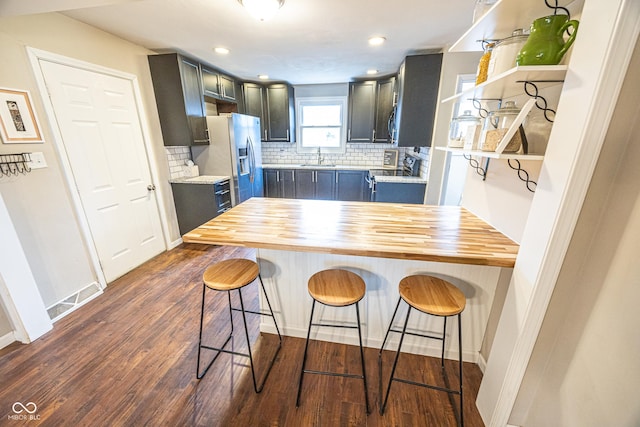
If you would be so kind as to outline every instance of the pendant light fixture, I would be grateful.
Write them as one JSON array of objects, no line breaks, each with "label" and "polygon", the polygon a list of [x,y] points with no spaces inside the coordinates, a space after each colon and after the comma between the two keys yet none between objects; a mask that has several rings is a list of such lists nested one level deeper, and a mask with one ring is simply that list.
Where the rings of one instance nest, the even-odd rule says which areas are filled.
[{"label": "pendant light fixture", "polygon": [[249,12],[253,16],[257,19],[261,21],[266,21],[274,16],[277,12],[284,4],[284,0],[238,0]]}]

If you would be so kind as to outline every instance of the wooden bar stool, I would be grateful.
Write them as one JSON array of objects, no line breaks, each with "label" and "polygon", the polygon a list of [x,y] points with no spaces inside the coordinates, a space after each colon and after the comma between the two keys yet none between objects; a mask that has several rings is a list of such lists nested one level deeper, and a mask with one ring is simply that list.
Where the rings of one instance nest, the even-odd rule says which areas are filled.
[{"label": "wooden bar stool", "polygon": [[[249,358],[255,392],[260,394],[281,347],[282,339],[260,273],[258,263],[245,259],[228,259],[209,266],[203,274],[203,284],[202,305],[200,321],[199,343],[197,361],[197,379],[202,378],[221,353],[233,354]],[[262,380],[258,386],[255,372],[246,318],[246,313],[250,313],[269,317],[273,319],[279,339],[278,347]],[[221,348],[202,345],[202,338],[205,300],[205,295],[207,288],[217,291],[226,291],[228,296],[231,332]],[[245,309],[241,289],[254,282],[258,278],[269,309],[269,314]],[[238,311],[242,313],[245,336],[248,348],[248,354],[224,349],[233,335],[233,311]],[[200,373],[200,357],[202,348],[217,352],[204,370]],[[231,290],[237,290],[240,302],[240,309],[231,306]]]},{"label": "wooden bar stool", "polygon": [[[450,283],[439,278],[427,275],[413,275],[401,279],[399,286],[399,292],[400,296],[381,347],[379,354],[379,368],[380,374],[379,379],[380,399],[382,399],[382,352],[390,332],[402,333],[400,339],[384,400],[380,406],[380,414],[383,415],[387,402],[392,382],[396,381],[460,395],[460,408],[459,417],[460,425],[464,426],[463,417],[462,352],[461,314],[466,304],[466,299],[463,293],[456,287]],[[427,338],[441,340],[442,344],[441,365],[443,376],[447,377],[444,367],[444,358],[447,317],[457,316],[458,320],[459,379],[459,389],[456,390],[394,377],[397,364],[405,334]],[[406,331],[410,313],[412,308],[424,313],[435,316],[443,317],[444,322],[443,333],[441,337],[414,333]],[[392,328],[395,317],[402,299],[409,305],[402,331]]]},{"label": "wooden bar stool", "polygon": [[[303,379],[305,373],[363,379],[364,389],[367,415],[370,413],[367,389],[365,365],[358,302],[365,296],[366,286],[361,277],[349,271],[340,269],[330,269],[317,272],[309,279],[308,286],[309,293],[313,299],[312,307],[299,381],[296,403],[297,408],[299,404]],[[362,375],[311,370],[305,369],[307,357],[311,326],[336,327],[358,329],[358,333],[362,371]],[[313,323],[313,318],[316,302],[333,307],[343,307],[355,305],[357,326],[319,323]]]}]

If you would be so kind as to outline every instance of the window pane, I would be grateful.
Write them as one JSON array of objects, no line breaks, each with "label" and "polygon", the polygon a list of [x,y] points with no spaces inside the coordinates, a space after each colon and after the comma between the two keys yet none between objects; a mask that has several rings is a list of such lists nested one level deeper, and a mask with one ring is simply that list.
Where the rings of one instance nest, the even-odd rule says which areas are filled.
[{"label": "window pane", "polygon": [[341,105],[308,105],[302,107],[302,126],[340,126],[342,116],[341,109]]},{"label": "window pane", "polygon": [[302,136],[302,143],[303,147],[340,147],[340,128],[322,127],[316,127],[312,128],[301,128]]}]

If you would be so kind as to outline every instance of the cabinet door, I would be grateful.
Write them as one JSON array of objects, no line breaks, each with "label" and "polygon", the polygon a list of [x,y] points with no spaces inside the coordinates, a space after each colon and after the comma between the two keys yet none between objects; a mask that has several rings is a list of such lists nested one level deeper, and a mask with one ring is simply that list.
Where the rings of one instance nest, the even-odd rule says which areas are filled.
[{"label": "cabinet door", "polygon": [[335,200],[335,179],[336,175],[334,170],[316,170],[315,173],[316,188],[315,189],[315,199],[328,200]]},{"label": "cabinet door", "polygon": [[280,173],[281,193],[281,197],[286,198],[296,198],[295,187],[295,177],[294,170],[281,170]]},{"label": "cabinet door", "polygon": [[349,88],[349,107],[348,111],[349,115],[348,122],[348,142],[373,142],[375,112],[376,90],[376,81],[366,81],[364,82],[358,82],[350,83]]},{"label": "cabinet door", "polygon": [[342,201],[368,201],[366,195],[368,186],[365,180],[367,173],[366,171],[348,170],[338,170],[336,173],[336,199]]},{"label": "cabinet door", "polygon": [[295,197],[298,199],[315,199],[315,171],[306,169],[302,170],[298,169],[299,170],[295,170]]},{"label": "cabinet door", "polygon": [[442,54],[430,54],[410,56],[406,58],[402,72],[403,79],[402,89],[399,93],[398,108],[395,116],[399,123],[398,137],[398,146],[402,147],[415,146],[431,146],[438,92],[442,59]]},{"label": "cabinet door", "polygon": [[375,137],[373,142],[380,143],[391,143],[391,131],[389,127],[389,120],[394,108],[395,88],[395,78],[393,77],[388,79],[379,81],[377,82],[376,99]]},{"label": "cabinet door", "polygon": [[268,141],[292,142],[291,131],[290,102],[292,102],[292,93],[288,85],[284,84],[274,84],[266,87],[266,104],[268,124],[267,123],[268,137]]},{"label": "cabinet door", "polygon": [[175,54],[148,55],[148,59],[163,138],[164,144],[168,146],[183,146],[208,143],[204,113],[204,108],[198,63]]},{"label": "cabinet door", "polygon": [[267,120],[265,116],[263,93],[264,91],[263,87],[254,83],[243,83],[243,91],[245,114],[251,115],[260,118],[261,134],[261,140],[266,142],[267,136]]},{"label": "cabinet door", "polygon": [[185,58],[181,57],[180,67],[181,67],[182,82],[185,99],[185,108],[190,124],[192,131],[194,144],[208,144],[208,139],[202,92],[199,64],[191,61]]},{"label": "cabinet door", "polygon": [[270,197],[274,198],[281,197],[281,188],[279,176],[279,170],[273,169],[263,169],[265,197]]},{"label": "cabinet door", "polygon": [[204,66],[201,66],[202,79],[204,95],[213,97],[218,98],[220,97],[219,78],[219,73],[216,71],[208,68]]},{"label": "cabinet door", "polygon": [[219,76],[219,83],[221,90],[221,95],[222,99],[230,101],[236,101],[235,90],[235,81],[231,77],[221,74]]}]

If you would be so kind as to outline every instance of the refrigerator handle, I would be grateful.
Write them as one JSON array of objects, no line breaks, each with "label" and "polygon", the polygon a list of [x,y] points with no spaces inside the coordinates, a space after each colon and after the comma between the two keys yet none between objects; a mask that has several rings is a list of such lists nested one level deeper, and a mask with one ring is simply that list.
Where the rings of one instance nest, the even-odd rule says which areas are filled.
[{"label": "refrigerator handle", "polygon": [[249,154],[249,158],[250,178],[250,182],[253,183],[254,182],[256,170],[254,149],[252,141],[250,137],[247,139],[247,143]]}]

